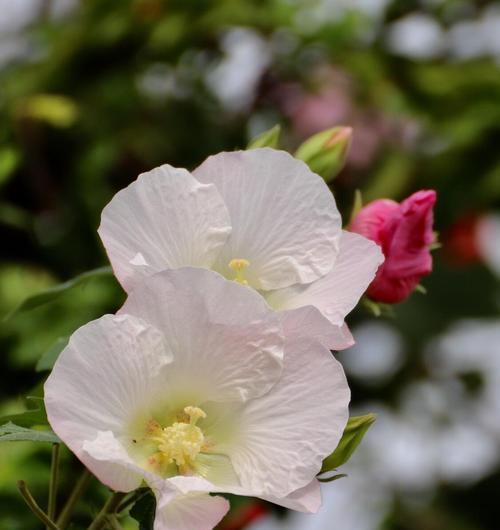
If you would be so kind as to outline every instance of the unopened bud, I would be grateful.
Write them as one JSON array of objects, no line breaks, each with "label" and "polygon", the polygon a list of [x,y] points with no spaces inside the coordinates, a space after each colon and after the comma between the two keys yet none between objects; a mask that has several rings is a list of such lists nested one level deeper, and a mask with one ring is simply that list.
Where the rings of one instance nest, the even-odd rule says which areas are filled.
[{"label": "unopened bud", "polygon": [[361,208],[350,222],[349,230],[360,234],[378,244],[384,252],[385,260],[378,270],[376,276],[367,290],[368,297],[373,301],[388,304],[398,303],[406,299],[417,287],[422,277],[431,273],[433,261],[430,251],[435,242],[435,235],[433,231],[433,212],[437,193],[433,190],[420,190],[399,203],[388,199],[378,199]]},{"label": "unopened bud", "polygon": [[343,167],[350,147],[353,131],[351,127],[338,126],[321,132],[314,135],[308,139],[300,146],[295,154],[295,157],[302,160],[308,164],[312,171],[320,175],[328,182],[332,180],[336,177]]}]

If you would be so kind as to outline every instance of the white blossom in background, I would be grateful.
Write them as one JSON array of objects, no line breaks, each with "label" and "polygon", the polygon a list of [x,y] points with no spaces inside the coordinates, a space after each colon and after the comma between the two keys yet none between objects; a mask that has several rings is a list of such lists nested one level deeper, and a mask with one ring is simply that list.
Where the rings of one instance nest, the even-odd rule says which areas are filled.
[{"label": "white blossom in background", "polygon": [[[43,0],[0,0],[0,12],[6,15],[0,17],[0,68],[12,61],[26,59],[37,56],[38,51],[40,44],[34,42],[25,32],[26,28],[31,24],[35,23],[43,4]],[[50,5],[49,16],[54,19],[60,18],[71,12],[77,4],[77,0],[54,0]]]},{"label": "white blossom in background", "polygon": [[477,18],[464,20],[455,23],[450,29],[448,35],[450,51],[452,56],[460,60],[468,60],[480,57],[491,56],[499,60],[500,58],[500,9],[498,5],[489,5],[482,10]]},{"label": "white blossom in background", "polygon": [[207,74],[207,83],[226,108],[233,111],[241,111],[246,109],[251,103],[254,97],[257,86],[264,71],[271,62],[271,50],[269,45],[254,29],[233,27],[223,35],[221,41],[221,48],[225,55]]},{"label": "white blossom in background", "polygon": [[471,319],[458,322],[429,346],[426,357],[427,364],[437,376],[443,381],[457,380],[461,377],[471,374],[479,378],[478,387],[473,393],[466,394],[463,384],[459,387],[463,395],[463,400],[459,407],[453,406],[451,398],[449,404],[452,411],[463,414],[463,420],[473,425],[482,432],[482,438],[493,438],[497,445],[497,452],[500,445],[500,319]]},{"label": "white blossom in background", "polygon": [[226,277],[259,291],[273,308],[280,311],[286,334],[314,334],[331,349],[342,349],[352,345],[353,339],[344,321],[345,316],[352,310],[373,278],[383,256],[378,246],[364,237],[341,230],[341,219],[332,194],[323,180],[300,161],[283,151],[264,148],[247,151],[221,153],[210,157],[191,174],[187,170],[165,165],[143,174],[125,189],[118,192],[103,211],[99,232],[116,276],[127,292],[131,291],[139,280],[161,270],[192,266],[212,269]]},{"label": "white blossom in background", "polygon": [[145,480],[157,497],[155,530],[208,530],[214,527],[229,509],[228,501],[219,496],[211,496],[209,492],[226,492],[260,497],[295,510],[317,512],[321,502],[319,484],[315,477],[324,459],[337,447],[347,420],[350,394],[342,367],[325,347],[310,337],[290,340],[284,337],[279,317],[257,293],[208,270],[187,268],[155,274],[136,286],[117,315],[106,315],[76,330],[45,384],[45,402],[52,429],[102,482],[117,491],[133,491]]},{"label": "white blossom in background", "polygon": [[388,27],[387,33],[385,38],[388,49],[396,54],[414,59],[423,60],[431,59],[442,55],[446,49],[446,36],[438,21],[433,17],[423,13],[412,13],[397,20]]},{"label": "white blossom in background", "polygon": [[457,21],[450,25],[449,29],[444,28],[437,17],[421,12],[411,13],[395,21],[388,27],[385,39],[388,49],[395,54],[418,60],[427,60],[446,55],[454,60],[465,61],[481,57],[491,57],[500,60],[500,7],[496,5],[490,5],[479,11],[477,16]]},{"label": "white blossom in background", "polygon": [[339,359],[348,375],[360,380],[367,385],[378,385],[386,383],[402,366],[405,360],[404,346],[402,338],[397,329],[386,322],[380,321],[369,321],[357,326],[352,333],[356,338],[356,344],[347,351],[339,354]]}]

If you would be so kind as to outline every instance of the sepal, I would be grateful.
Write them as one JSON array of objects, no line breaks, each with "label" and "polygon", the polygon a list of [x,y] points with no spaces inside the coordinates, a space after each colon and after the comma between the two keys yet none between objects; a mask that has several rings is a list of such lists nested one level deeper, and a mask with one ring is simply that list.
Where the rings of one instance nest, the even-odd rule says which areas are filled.
[{"label": "sepal", "polygon": [[[329,472],[336,469],[347,462],[361,442],[366,433],[376,419],[376,415],[371,413],[363,416],[354,416],[349,419],[345,428],[341,439],[337,447],[330,456],[327,457],[323,462],[320,474]],[[335,479],[332,477],[326,480],[327,482]],[[339,475],[335,477],[341,478]]]}]

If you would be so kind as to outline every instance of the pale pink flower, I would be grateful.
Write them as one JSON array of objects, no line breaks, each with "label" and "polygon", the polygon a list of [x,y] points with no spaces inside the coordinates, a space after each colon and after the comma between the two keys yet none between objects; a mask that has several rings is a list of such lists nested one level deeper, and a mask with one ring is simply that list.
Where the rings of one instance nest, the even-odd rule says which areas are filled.
[{"label": "pale pink flower", "polygon": [[246,151],[221,153],[210,157],[191,174],[186,170],[164,165],[140,176],[136,181],[117,193],[103,211],[99,232],[118,280],[129,293],[140,279],[162,270],[191,266],[212,269],[224,276],[258,290],[273,308],[280,311],[286,331],[297,335],[313,333],[332,349],[346,348],[354,342],[343,319],[354,307],[370,282],[383,258],[379,248],[370,241],[358,235],[342,231],[341,220],[333,196],[324,181],[304,164],[284,151],[263,148]]},{"label": "pale pink flower", "polygon": [[155,530],[211,530],[230,508],[226,499],[209,493],[223,492],[259,497],[295,510],[316,512],[321,502],[317,476],[323,461],[337,446],[347,421],[350,394],[342,367],[325,347],[312,338],[285,338],[279,317],[256,291],[247,289],[211,271],[187,268],[165,271],[139,281],[117,315],[106,315],[77,329],[57,361],[45,385],[45,400],[49,422],[59,437],[100,480],[114,490],[125,492],[137,489],[144,480],[152,489],[157,499]]}]

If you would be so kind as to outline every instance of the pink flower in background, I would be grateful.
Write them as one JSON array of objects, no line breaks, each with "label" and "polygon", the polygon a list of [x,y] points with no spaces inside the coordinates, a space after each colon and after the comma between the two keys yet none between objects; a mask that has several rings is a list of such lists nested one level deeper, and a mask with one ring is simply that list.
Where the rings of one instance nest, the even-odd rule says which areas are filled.
[{"label": "pink flower in background", "polygon": [[290,120],[292,134],[297,143],[321,131],[347,122],[355,130],[346,165],[357,170],[364,170],[370,167],[387,144],[402,149],[411,148],[420,134],[420,125],[415,119],[408,116],[385,113],[369,104],[360,102],[356,95],[358,89],[356,81],[346,72],[336,66],[323,64],[307,75],[307,88],[297,82],[278,82],[270,88],[269,98]]},{"label": "pink flower in background", "polygon": [[367,291],[368,296],[373,300],[386,303],[398,303],[407,298],[417,285],[421,278],[432,271],[432,257],[430,253],[430,245],[434,242],[433,225],[433,208],[436,201],[436,192],[432,190],[422,190],[415,193],[400,203],[385,198],[371,202],[356,215],[350,226],[350,230],[365,236],[379,244],[385,256],[385,260]]}]

